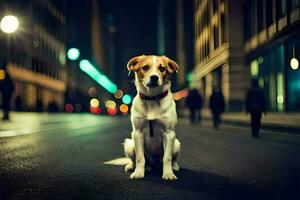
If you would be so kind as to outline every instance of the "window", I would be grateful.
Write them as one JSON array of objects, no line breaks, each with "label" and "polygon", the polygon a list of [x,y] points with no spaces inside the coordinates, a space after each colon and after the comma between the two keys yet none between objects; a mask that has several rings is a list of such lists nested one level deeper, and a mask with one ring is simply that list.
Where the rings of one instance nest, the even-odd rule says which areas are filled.
[{"label": "window", "polygon": [[219,32],[218,27],[214,26],[213,30],[214,28],[214,47],[215,49],[219,47]]},{"label": "window", "polygon": [[300,0],[292,0],[292,8],[296,8],[300,6]]},{"label": "window", "polygon": [[258,31],[259,33],[262,29],[263,31],[264,25],[264,1],[262,0],[258,0],[257,3],[257,25]]},{"label": "window", "polygon": [[273,5],[273,0],[266,0],[266,22],[267,26],[270,26],[274,21]]},{"label": "window", "polygon": [[277,10],[276,8],[277,12],[277,19],[281,18],[282,17],[286,14],[287,10],[287,5],[286,0],[277,0],[277,5],[276,3],[277,7]]},{"label": "window", "polygon": [[222,12],[221,17],[221,44],[222,44],[227,41],[227,34],[225,18],[224,14]]}]

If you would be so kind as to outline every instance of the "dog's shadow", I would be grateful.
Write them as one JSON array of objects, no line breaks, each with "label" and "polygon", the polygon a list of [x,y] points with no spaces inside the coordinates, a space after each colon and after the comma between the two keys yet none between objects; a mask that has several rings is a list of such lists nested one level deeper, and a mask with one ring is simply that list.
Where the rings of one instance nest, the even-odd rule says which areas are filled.
[{"label": "dog's shadow", "polygon": [[146,173],[144,180],[145,181],[155,182],[157,184],[161,184],[169,186],[175,189],[184,190],[188,190],[214,196],[218,198],[225,199],[252,199],[261,195],[260,193],[254,185],[242,183],[226,177],[212,173],[206,172],[193,171],[188,169],[181,169],[177,172],[174,172],[178,179],[173,181],[162,181],[161,176],[161,170],[156,169]]}]

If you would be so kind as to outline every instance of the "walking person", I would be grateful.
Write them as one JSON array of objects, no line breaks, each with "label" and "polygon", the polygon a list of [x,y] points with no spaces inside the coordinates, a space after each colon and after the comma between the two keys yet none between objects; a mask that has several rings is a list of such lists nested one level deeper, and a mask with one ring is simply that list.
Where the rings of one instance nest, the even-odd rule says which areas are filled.
[{"label": "walking person", "polygon": [[10,77],[9,73],[6,72],[5,74],[5,78],[4,79],[0,81],[0,88],[2,96],[2,102],[3,116],[2,120],[4,121],[8,121],[9,119],[10,105],[12,94],[15,88],[12,80]]},{"label": "walking person", "polygon": [[221,91],[215,87],[214,86],[213,91],[211,97],[210,96],[209,107],[210,108],[213,118],[213,125],[215,129],[218,129],[219,125],[221,122],[221,118],[220,116],[223,111],[224,113],[225,108],[225,104],[224,97]]},{"label": "walking person", "polygon": [[202,98],[197,89],[194,89],[190,90],[185,102],[186,106],[189,110],[189,115],[191,125],[192,124],[196,124],[201,121],[201,111],[203,104]]},{"label": "walking person", "polygon": [[252,87],[248,90],[246,98],[246,112],[251,114],[251,122],[252,136],[256,138],[260,137],[259,136],[259,132],[261,125],[261,121],[262,113],[263,111],[266,115],[266,101],[264,96],[263,89],[259,87],[258,81],[257,79],[253,79],[252,82]]}]

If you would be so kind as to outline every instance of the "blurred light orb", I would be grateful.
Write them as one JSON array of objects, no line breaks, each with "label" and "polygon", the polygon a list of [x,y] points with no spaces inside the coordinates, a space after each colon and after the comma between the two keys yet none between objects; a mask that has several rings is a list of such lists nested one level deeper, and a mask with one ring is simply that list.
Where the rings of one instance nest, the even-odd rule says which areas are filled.
[{"label": "blurred light orb", "polygon": [[80,51],[76,48],[70,48],[67,53],[67,55],[70,60],[74,61],[78,59],[80,55]]},{"label": "blurred light orb", "polygon": [[127,105],[131,103],[132,99],[130,95],[127,94],[123,96],[122,100],[124,104],[128,104]]},{"label": "blurred light orb", "polygon": [[116,102],[112,100],[107,100],[105,103],[106,108],[110,108],[114,109],[116,106]]},{"label": "blurred light orb", "polygon": [[297,70],[299,67],[299,62],[297,58],[292,58],[290,61],[290,65],[293,70]]},{"label": "blurred light orb", "polygon": [[5,71],[2,69],[0,69],[0,80],[6,79],[5,78]]},{"label": "blurred light orb", "polygon": [[19,24],[18,18],[12,15],[8,15],[4,17],[3,17],[0,23],[0,27],[3,32],[7,33],[11,33],[15,32],[18,28]]},{"label": "blurred light orb", "polygon": [[91,97],[92,97],[96,96],[97,92],[97,89],[94,87],[90,87],[92,88],[89,88],[88,92]]},{"label": "blurred light orb", "polygon": [[279,104],[283,104],[284,100],[283,95],[278,95],[277,97],[277,101]]},{"label": "blurred light orb", "polygon": [[119,109],[121,109],[119,110],[123,113],[127,113],[129,109],[129,107],[125,104],[121,104]]},{"label": "blurred light orb", "polygon": [[65,111],[68,113],[72,113],[74,109],[72,104],[66,104],[65,107]]},{"label": "blurred light orb", "polygon": [[122,90],[118,90],[114,93],[114,97],[118,99],[122,98],[123,95],[123,91]]},{"label": "blurred light orb", "polygon": [[117,109],[115,108],[108,108],[107,111],[108,114],[111,115],[116,115],[117,113]]},{"label": "blurred light orb", "polygon": [[95,98],[94,98],[90,100],[90,106],[94,108],[97,107],[99,107],[99,100]]}]

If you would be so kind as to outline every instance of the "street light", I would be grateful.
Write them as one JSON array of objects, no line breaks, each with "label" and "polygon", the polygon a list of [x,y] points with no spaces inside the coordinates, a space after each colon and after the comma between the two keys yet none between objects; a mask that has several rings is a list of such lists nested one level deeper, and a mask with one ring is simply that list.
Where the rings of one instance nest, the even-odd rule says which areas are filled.
[{"label": "street light", "polygon": [[[15,32],[18,28],[19,27],[19,23],[18,18],[12,15],[7,15],[2,18],[0,24],[0,28],[4,33],[8,34],[7,37],[7,45],[6,58],[6,62],[7,64],[10,58],[11,44],[9,43],[11,43],[10,39],[11,41],[10,35]],[[6,66],[4,66],[4,69],[6,69]]]},{"label": "street light", "polygon": [[0,23],[0,27],[3,32],[9,34],[14,32],[18,29],[19,23],[18,18],[12,15],[8,15],[3,17]]}]

